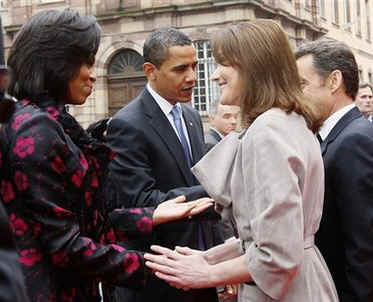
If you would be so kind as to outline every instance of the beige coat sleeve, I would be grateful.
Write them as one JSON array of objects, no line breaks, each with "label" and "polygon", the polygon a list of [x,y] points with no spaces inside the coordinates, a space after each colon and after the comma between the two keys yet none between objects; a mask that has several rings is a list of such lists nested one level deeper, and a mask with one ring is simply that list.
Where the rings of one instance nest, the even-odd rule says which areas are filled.
[{"label": "beige coat sleeve", "polygon": [[289,144],[295,140],[290,135],[288,129],[277,129],[273,126],[262,125],[253,131],[250,136],[246,136],[242,143],[243,153],[244,153],[242,171],[243,169],[244,189],[250,207],[254,207],[254,215],[248,218],[250,222],[252,241],[243,242],[248,269],[257,286],[265,293],[274,299],[281,299],[288,289],[297,273],[298,268],[302,260],[304,252],[303,245],[303,220],[302,197],[298,183],[299,181],[297,173],[302,170],[303,164],[294,147]]}]

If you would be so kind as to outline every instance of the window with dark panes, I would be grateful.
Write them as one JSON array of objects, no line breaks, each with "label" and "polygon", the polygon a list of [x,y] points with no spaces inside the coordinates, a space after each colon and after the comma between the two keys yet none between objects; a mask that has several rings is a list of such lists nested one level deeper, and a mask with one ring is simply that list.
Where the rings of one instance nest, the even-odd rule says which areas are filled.
[{"label": "window with dark panes", "polygon": [[212,100],[219,97],[219,90],[216,84],[210,80],[212,74],[216,68],[216,64],[211,52],[210,41],[206,40],[200,40],[194,42],[195,47],[196,47],[198,63],[196,69],[196,73],[197,79],[195,88],[194,88],[192,101],[194,108],[198,110],[200,113],[204,113],[208,112],[209,106]]}]

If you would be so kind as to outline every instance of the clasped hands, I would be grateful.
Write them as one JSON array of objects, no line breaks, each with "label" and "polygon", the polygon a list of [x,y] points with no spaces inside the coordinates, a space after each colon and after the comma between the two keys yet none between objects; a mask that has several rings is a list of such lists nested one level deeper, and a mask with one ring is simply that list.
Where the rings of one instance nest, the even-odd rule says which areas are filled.
[{"label": "clasped hands", "polygon": [[[197,250],[194,250],[187,247],[177,247],[173,250],[159,246],[152,246],[151,250],[157,253],[158,255],[147,253],[145,254],[146,266],[152,269],[157,277],[166,281],[169,285],[179,289],[188,290],[192,288],[205,288],[218,286],[216,285],[214,276],[211,269],[211,264],[209,264],[206,252]],[[219,294],[219,298],[223,301],[229,301],[237,295],[237,285],[225,285],[224,290]]]},{"label": "clasped hands", "polygon": [[212,283],[209,272],[210,266],[206,260],[203,251],[194,250],[186,247],[177,247],[173,250],[164,247],[153,245],[155,246],[151,246],[151,250],[157,253],[158,255],[147,253],[145,254],[146,266],[153,270],[156,276],[170,284],[170,285],[179,289],[187,290],[191,288],[202,288],[214,286]]}]

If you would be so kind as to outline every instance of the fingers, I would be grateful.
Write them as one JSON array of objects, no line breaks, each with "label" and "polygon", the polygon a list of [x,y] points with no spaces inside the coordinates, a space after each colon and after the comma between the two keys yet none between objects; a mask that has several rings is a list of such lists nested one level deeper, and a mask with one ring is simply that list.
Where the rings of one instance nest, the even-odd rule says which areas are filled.
[{"label": "fingers", "polygon": [[175,249],[179,254],[186,255],[192,255],[194,254],[192,249],[191,249],[188,247],[182,247],[176,246]]},{"label": "fingers", "polygon": [[201,198],[199,199],[191,201],[189,201],[185,204],[191,207],[199,206],[200,205],[209,204],[214,202],[214,200],[210,198]]},{"label": "fingers", "polygon": [[151,269],[157,272],[159,271],[160,272],[165,274],[174,276],[177,275],[178,271],[174,268],[172,266],[171,260],[163,256],[151,255],[151,257],[148,257],[147,261],[145,263],[146,266]]},{"label": "fingers", "polygon": [[210,202],[214,202],[214,201],[213,199],[208,197],[203,197],[205,198],[200,198],[196,200],[190,202],[203,203]]},{"label": "fingers", "polygon": [[190,209],[189,211],[189,215],[195,215],[200,213],[204,211],[208,208],[212,206],[214,204],[211,202],[205,202],[207,203],[198,204]]},{"label": "fingers", "polygon": [[[168,248],[156,245],[152,245],[151,248],[151,250],[159,254],[167,256],[174,251],[170,249],[168,249]],[[147,255],[149,254],[144,254]]]},{"label": "fingers", "polygon": [[186,201],[186,197],[184,195],[180,195],[182,196],[179,196],[171,200],[175,203],[182,203]]}]

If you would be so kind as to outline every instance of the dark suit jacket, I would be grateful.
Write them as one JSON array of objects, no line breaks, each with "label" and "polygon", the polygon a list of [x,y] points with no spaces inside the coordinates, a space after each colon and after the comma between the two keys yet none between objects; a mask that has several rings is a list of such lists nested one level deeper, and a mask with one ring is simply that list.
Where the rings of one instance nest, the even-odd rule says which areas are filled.
[{"label": "dark suit jacket", "polygon": [[372,124],[362,117],[359,110],[355,107],[345,114],[334,127],[328,136],[321,144],[322,151],[325,168],[325,193],[323,214],[319,231],[316,235],[316,243],[325,259],[336,285],[339,296],[341,302],[373,302],[373,129]]},{"label": "dark suit jacket", "polygon": [[208,151],[219,142],[220,142],[222,138],[218,132],[212,128],[210,128],[207,133],[206,132],[205,139],[206,151]]},{"label": "dark suit jacket", "polygon": [[[154,206],[166,200],[181,195],[185,195],[189,201],[206,195],[204,189],[200,186],[188,167],[182,147],[176,134],[169,122],[149,92],[145,89],[139,96],[115,115],[108,125],[107,138],[109,144],[117,154],[109,168],[108,185],[108,194],[114,206],[139,207]],[[157,227],[152,243],[173,248],[177,245],[198,248],[198,230],[202,227],[208,248],[222,242],[222,236],[214,231],[219,217],[212,210],[197,217],[169,223]],[[138,295],[137,301],[197,301],[198,293],[202,294],[208,290],[186,292],[169,287],[165,282],[159,280],[154,277],[150,281],[145,291]],[[187,128],[192,150],[193,164],[197,162],[204,154],[204,144],[202,124],[198,112],[189,106],[182,105],[183,115]],[[147,248],[147,245],[140,242],[133,242],[135,248]]]}]

